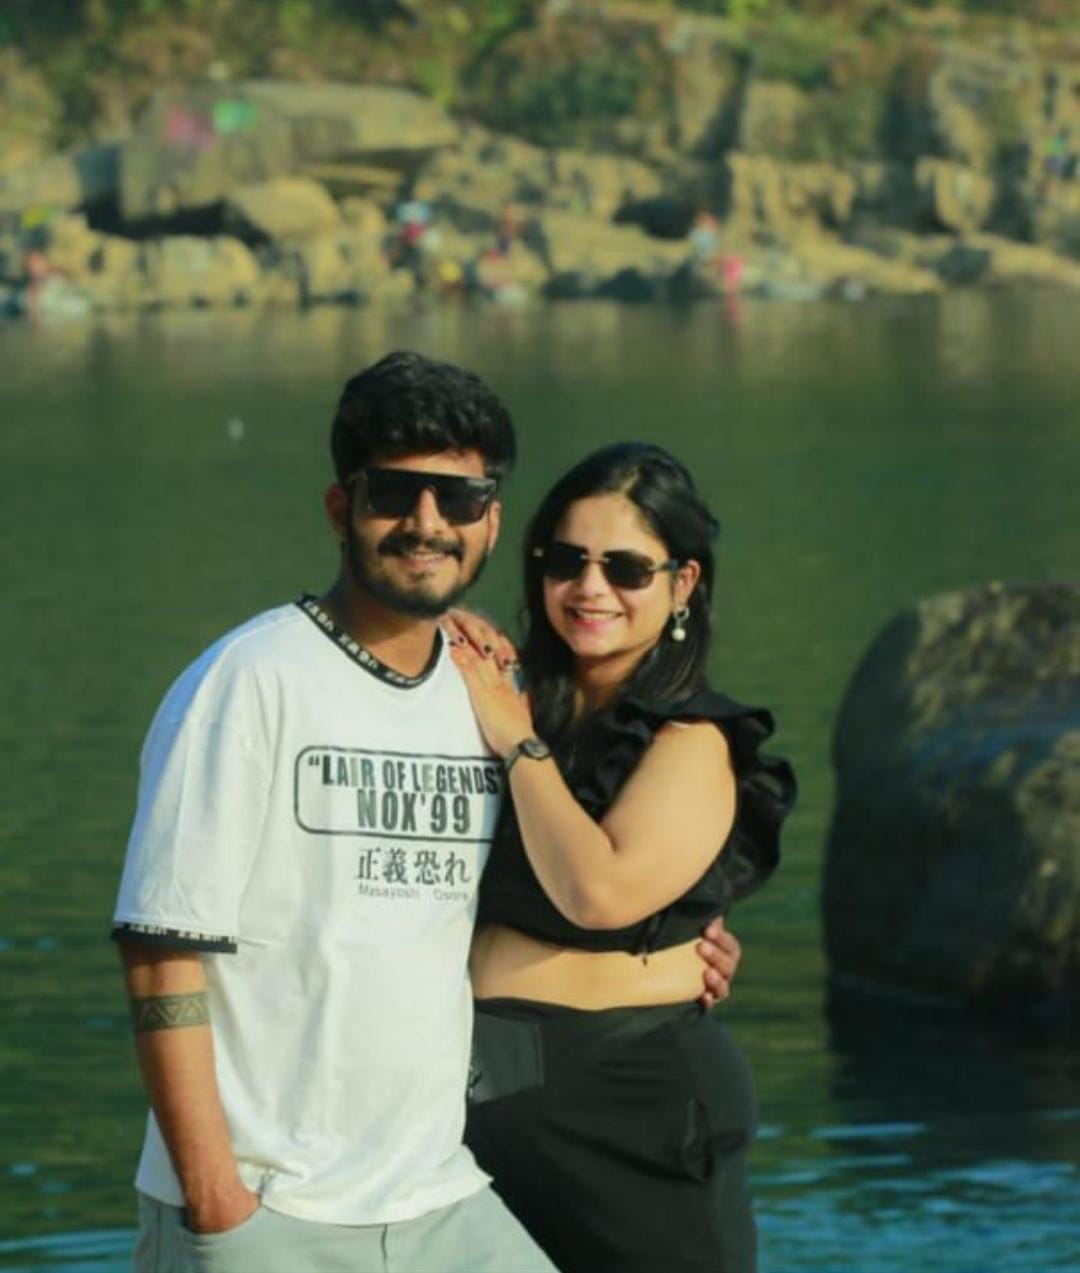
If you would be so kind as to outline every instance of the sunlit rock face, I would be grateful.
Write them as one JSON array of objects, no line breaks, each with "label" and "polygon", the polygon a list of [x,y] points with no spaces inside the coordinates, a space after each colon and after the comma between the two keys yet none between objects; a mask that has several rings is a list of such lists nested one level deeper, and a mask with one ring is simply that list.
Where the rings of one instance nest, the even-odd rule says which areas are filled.
[{"label": "sunlit rock face", "polygon": [[973,1001],[1002,1012],[1053,1007],[1074,1011],[1080,1004],[1080,587],[1074,585],[992,586],[928,598],[892,620],[875,640],[852,679],[841,708],[833,742],[838,794],[826,854],[823,902],[827,951],[834,983],[863,989],[900,990]]},{"label": "sunlit rock face", "polygon": [[392,155],[404,166],[458,139],[458,128],[436,102],[406,90],[382,85],[300,84],[265,80],[223,85],[201,85],[183,92],[163,90],[149,102],[122,154],[119,198],[124,217],[131,222],[150,217],[164,218],[212,205],[237,188],[303,172],[308,165],[333,161],[363,162]]}]

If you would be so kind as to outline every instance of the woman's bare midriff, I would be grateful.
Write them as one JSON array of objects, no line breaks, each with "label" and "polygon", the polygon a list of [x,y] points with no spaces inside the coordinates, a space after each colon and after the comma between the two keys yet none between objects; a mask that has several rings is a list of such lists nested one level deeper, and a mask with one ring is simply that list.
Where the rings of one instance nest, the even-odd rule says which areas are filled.
[{"label": "woman's bare midriff", "polygon": [[474,995],[478,999],[510,997],[552,1003],[589,1010],[693,1001],[703,992],[703,963],[695,952],[696,941],[650,953],[647,958],[618,951],[596,952],[577,950],[546,943],[508,927],[489,925],[477,929],[472,946],[470,966]]}]

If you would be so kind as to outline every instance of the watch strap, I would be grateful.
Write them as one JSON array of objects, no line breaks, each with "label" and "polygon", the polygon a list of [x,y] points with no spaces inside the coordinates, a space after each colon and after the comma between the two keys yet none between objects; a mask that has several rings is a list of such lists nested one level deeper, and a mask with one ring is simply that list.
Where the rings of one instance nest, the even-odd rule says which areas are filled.
[{"label": "watch strap", "polygon": [[530,759],[541,760],[550,757],[551,751],[547,744],[535,736],[531,736],[523,739],[513,747],[504,759],[505,770],[508,775],[515,762],[523,756]]}]

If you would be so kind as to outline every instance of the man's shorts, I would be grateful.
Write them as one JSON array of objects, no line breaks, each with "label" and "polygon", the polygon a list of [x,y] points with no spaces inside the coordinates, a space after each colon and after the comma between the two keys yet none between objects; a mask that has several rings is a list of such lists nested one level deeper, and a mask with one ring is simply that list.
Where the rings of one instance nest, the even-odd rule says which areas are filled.
[{"label": "man's shorts", "polygon": [[554,1266],[491,1189],[487,1187],[462,1201],[413,1220],[382,1225],[335,1225],[302,1220],[262,1207],[235,1228],[219,1234],[194,1234],[182,1224],[182,1210],[139,1194],[139,1232],[134,1255],[134,1273],[468,1273],[557,1273]]}]

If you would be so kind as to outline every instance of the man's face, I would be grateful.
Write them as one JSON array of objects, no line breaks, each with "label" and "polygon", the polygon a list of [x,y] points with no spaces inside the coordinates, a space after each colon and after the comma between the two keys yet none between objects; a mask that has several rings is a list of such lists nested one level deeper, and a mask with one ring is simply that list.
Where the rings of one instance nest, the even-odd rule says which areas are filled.
[{"label": "man's face", "polygon": [[[421,485],[408,512],[385,516],[371,506],[365,476],[361,474],[344,489],[332,486],[328,502],[331,519],[344,539],[346,568],[355,584],[394,611],[420,618],[435,618],[454,604],[480,574],[498,534],[500,506],[494,499],[478,521],[457,524],[440,505],[435,489]],[[455,477],[484,478],[484,466],[479,452],[467,451],[403,456],[373,461],[370,468]]]}]

